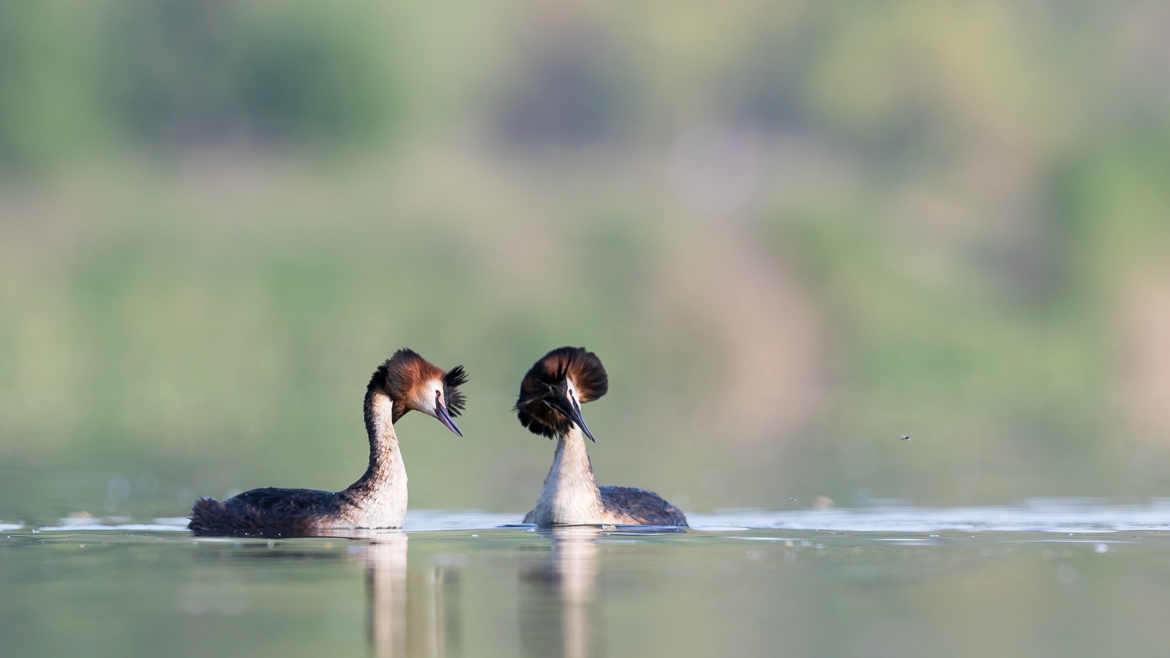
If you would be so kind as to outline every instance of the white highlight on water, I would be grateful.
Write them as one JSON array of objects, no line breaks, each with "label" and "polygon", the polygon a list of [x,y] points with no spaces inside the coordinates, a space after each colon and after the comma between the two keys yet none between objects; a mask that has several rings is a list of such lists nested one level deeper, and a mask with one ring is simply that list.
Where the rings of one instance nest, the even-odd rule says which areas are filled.
[{"label": "white highlight on water", "polygon": [[688,515],[693,529],[717,531],[730,527],[759,529],[812,530],[851,532],[931,533],[939,531],[974,532],[1109,533],[1139,531],[1170,531],[1170,499],[1157,499],[1143,505],[1115,505],[1087,499],[1035,499],[1013,506],[964,507],[940,508],[888,505],[862,508],[774,511],[752,510],[729,510],[710,515],[696,514]]},{"label": "white highlight on water", "polygon": [[[1090,534],[1144,531],[1170,532],[1170,499],[1156,499],[1141,505],[1116,505],[1090,499],[1032,499],[1018,505],[944,508],[889,504],[856,508],[781,510],[746,509],[721,511],[714,514],[689,514],[692,530],[714,533],[744,532],[751,529],[852,532],[909,533],[964,532],[1014,532]],[[520,523],[523,513],[491,513],[474,510],[410,510],[406,517],[405,532],[486,530]],[[183,517],[154,518],[150,523],[135,523],[124,517],[88,518],[63,518],[55,524],[31,529],[36,532],[103,531],[158,532],[187,532],[187,519]],[[25,523],[0,521],[0,532],[28,531]],[[616,532],[627,533],[634,529],[620,527]]]}]

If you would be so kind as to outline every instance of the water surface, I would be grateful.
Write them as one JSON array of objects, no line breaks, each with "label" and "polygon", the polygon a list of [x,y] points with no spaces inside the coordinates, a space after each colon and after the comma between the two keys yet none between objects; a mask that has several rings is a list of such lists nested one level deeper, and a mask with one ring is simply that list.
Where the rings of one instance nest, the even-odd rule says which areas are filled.
[{"label": "water surface", "polygon": [[359,536],[277,540],[194,538],[183,528],[184,519],[73,518],[36,526],[0,519],[0,636],[4,655],[495,656],[775,656],[1036,656],[1165,655],[1165,612],[1170,609],[1170,502],[1117,507],[1083,501],[1034,501],[1018,507],[930,509],[895,506],[859,509],[771,512],[746,509],[691,517],[695,527],[686,532],[585,528],[547,532],[503,526],[520,515],[412,510],[405,531],[371,532]]}]

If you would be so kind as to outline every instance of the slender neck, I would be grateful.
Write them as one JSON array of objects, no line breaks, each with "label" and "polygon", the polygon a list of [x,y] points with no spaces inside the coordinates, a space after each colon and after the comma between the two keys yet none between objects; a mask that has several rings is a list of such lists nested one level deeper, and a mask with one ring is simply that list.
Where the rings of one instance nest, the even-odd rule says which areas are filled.
[{"label": "slender neck", "polygon": [[369,458],[367,471],[346,490],[360,498],[370,497],[381,498],[383,494],[399,494],[405,500],[406,490],[406,472],[393,423],[395,419],[394,402],[384,391],[372,389],[366,393],[364,405],[365,424],[369,440]]},{"label": "slender neck", "polygon": [[544,505],[552,517],[551,522],[557,524],[595,523],[603,508],[599,490],[586,449],[584,433],[574,424],[570,431],[558,437],[558,442],[552,466],[545,480],[539,505]]}]

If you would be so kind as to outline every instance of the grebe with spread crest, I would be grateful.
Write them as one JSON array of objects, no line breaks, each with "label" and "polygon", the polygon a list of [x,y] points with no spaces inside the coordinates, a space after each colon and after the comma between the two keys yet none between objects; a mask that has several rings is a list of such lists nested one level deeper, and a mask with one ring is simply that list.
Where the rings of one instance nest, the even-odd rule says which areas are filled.
[{"label": "grebe with spread crest", "polygon": [[599,358],[584,348],[562,347],[551,351],[535,363],[522,380],[520,394],[515,407],[520,423],[535,434],[557,439],[556,453],[537,504],[524,518],[524,522],[543,526],[608,524],[635,525],[688,526],[684,513],[654,492],[632,487],[598,486],[586,449],[585,438],[596,440],[582,417],[580,404],[601,398],[608,390],[607,374]]},{"label": "grebe with spread crest", "polygon": [[394,425],[406,412],[413,410],[432,416],[458,436],[463,435],[453,420],[465,407],[465,396],[457,388],[468,380],[462,365],[445,372],[409,349],[401,349],[376,369],[370,380],[364,400],[364,419],[370,447],[368,468],[356,482],[338,492],[268,487],[250,490],[221,502],[203,497],[193,506],[189,527],[196,535],[221,535],[277,537],[310,535],[332,529],[355,528],[400,528],[407,509],[407,477]]}]

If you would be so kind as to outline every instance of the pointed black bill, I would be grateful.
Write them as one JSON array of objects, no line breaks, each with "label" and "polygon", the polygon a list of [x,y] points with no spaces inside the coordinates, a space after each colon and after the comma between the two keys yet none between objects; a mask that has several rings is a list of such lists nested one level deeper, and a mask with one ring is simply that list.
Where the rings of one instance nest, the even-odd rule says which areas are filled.
[{"label": "pointed black bill", "polygon": [[568,404],[569,417],[573,422],[577,424],[589,439],[596,443],[595,438],[586,424],[582,416],[580,407],[575,399],[571,399]]},{"label": "pointed black bill", "polygon": [[458,436],[463,437],[461,431],[451,417],[445,405],[441,404],[436,404],[436,418],[448,429]]}]

